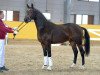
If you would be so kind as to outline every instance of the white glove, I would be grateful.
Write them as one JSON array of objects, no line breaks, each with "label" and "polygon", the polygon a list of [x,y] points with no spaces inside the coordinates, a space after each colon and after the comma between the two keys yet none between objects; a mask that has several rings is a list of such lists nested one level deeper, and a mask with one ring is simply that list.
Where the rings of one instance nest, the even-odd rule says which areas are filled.
[{"label": "white glove", "polygon": [[17,32],[15,29],[14,34],[18,34],[18,30]]},{"label": "white glove", "polygon": [[18,27],[14,27],[13,29],[14,31],[18,30]]}]

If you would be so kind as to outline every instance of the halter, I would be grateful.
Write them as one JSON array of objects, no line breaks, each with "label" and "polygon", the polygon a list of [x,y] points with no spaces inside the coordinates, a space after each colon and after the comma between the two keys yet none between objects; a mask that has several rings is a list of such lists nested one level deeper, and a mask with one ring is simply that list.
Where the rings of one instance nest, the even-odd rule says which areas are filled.
[{"label": "halter", "polygon": [[[24,22],[22,22],[20,25],[18,25],[17,30],[19,32],[23,28],[26,26],[27,23],[24,24]],[[14,37],[12,38],[15,39],[16,34],[13,34]],[[23,24],[24,24],[24,25]]]}]

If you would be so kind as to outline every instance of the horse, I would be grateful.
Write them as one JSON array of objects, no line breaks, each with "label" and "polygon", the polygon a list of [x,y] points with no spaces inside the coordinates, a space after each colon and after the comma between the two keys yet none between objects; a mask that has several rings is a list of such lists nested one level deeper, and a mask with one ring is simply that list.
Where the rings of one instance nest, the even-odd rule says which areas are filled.
[{"label": "horse", "polygon": [[[29,22],[32,20],[34,20],[36,26],[37,32],[37,37],[39,42],[40,42],[43,49],[44,61],[44,65],[43,63],[42,69],[52,70],[53,62],[51,56],[52,56],[51,51],[51,44],[63,43],[64,42],[69,41],[70,44],[72,48],[74,55],[74,57],[73,64],[70,66],[73,67],[76,65],[77,59],[78,49],[79,49],[82,59],[82,66],[80,67],[85,68],[85,55],[88,56],[90,52],[90,37],[88,32],[86,28],[81,27],[78,25],[73,23],[69,23],[57,25],[56,24],[51,22],[47,20],[44,16],[39,10],[35,8],[33,4],[32,3],[30,7],[27,3],[27,12],[25,18],[24,17],[24,22],[28,23]],[[85,44],[84,42],[84,47],[82,46],[82,42],[83,36],[84,34]]]}]

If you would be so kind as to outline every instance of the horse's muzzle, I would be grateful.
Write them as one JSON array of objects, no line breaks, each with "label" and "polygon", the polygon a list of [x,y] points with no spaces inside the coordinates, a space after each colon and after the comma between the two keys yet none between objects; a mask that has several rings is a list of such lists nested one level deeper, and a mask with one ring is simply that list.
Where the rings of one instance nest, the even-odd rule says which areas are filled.
[{"label": "horse's muzzle", "polygon": [[31,21],[31,19],[29,18],[24,18],[24,22],[27,23]]}]

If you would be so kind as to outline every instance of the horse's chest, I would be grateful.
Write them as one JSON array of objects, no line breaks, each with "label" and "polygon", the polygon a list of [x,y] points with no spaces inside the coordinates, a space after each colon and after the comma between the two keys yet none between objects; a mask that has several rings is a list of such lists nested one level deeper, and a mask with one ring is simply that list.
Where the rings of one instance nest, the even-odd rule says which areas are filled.
[{"label": "horse's chest", "polygon": [[49,33],[45,33],[45,34],[38,35],[38,40],[43,43],[47,41],[51,40],[51,35]]}]

